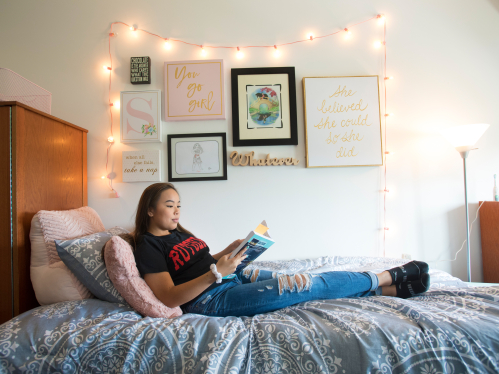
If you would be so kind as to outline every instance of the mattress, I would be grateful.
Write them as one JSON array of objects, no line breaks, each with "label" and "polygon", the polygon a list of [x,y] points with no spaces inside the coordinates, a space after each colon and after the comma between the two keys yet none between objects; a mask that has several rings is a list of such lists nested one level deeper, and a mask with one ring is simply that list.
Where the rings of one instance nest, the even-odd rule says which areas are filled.
[{"label": "mattress", "polygon": [[[64,302],[36,308],[0,325],[0,373],[28,372],[33,373],[313,373],[499,373],[499,286],[474,287],[444,272],[430,269],[431,287],[424,295],[408,299],[376,296],[304,302],[274,312],[248,317],[209,317],[189,313],[172,319],[144,317],[129,307],[94,299]],[[335,271],[380,271],[406,262],[399,259],[364,257],[327,256],[316,259],[305,260],[254,262],[250,267],[286,273]]]}]

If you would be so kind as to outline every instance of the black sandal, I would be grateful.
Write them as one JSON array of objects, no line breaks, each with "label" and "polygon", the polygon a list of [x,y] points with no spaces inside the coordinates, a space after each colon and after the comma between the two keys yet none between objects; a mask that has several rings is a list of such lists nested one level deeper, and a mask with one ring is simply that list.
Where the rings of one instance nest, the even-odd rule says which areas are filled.
[{"label": "black sandal", "polygon": [[427,263],[419,261],[412,261],[406,264],[387,270],[390,274],[392,278],[392,286],[393,284],[397,285],[403,283],[403,282],[416,281],[420,279],[424,273],[428,273],[429,267]]},{"label": "black sandal", "polygon": [[418,280],[405,282],[401,283],[396,286],[397,297],[404,298],[404,299],[419,295],[420,294],[425,292],[429,290],[430,284],[430,277],[428,273],[423,273],[422,277]]}]

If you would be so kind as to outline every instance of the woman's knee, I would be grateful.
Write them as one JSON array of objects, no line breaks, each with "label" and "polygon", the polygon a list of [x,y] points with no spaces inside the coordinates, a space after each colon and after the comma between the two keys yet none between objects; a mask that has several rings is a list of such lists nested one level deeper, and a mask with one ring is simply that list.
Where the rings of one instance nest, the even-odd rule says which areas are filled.
[{"label": "woman's knee", "polygon": [[276,272],[272,272],[267,270],[253,269],[245,269],[241,274],[241,278],[247,281],[244,283],[253,283],[258,281],[262,281],[271,279],[276,278],[277,274]]},{"label": "woman's knee", "polygon": [[309,291],[312,286],[312,275],[307,273],[286,274],[257,269],[246,269],[241,273],[241,277],[247,281],[243,283],[251,283],[273,279],[277,279],[279,287],[279,295],[282,295],[284,291],[293,292]]},{"label": "woman's knee", "polygon": [[279,286],[279,294],[282,295],[284,291],[292,292],[296,292],[309,291],[312,286],[312,276],[307,273],[300,273],[298,274],[278,274],[277,278]]}]

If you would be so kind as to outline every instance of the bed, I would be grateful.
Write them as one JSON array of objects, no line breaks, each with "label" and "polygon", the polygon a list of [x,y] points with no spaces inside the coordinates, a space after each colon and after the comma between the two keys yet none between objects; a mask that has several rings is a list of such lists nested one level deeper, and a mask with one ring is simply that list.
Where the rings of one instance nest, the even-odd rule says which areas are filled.
[{"label": "bed", "polygon": [[[288,373],[495,373],[499,372],[499,286],[473,287],[442,271],[431,270],[431,289],[421,296],[405,300],[391,297],[375,297],[312,301],[252,317],[207,317],[189,313],[170,319],[144,317],[126,305],[92,299],[59,303],[30,310],[0,326],[0,372],[67,373]],[[339,270],[359,271],[370,270],[378,271],[405,262],[399,259],[364,257],[328,257],[309,260],[255,262],[250,267],[288,273]]]},{"label": "bed", "polygon": [[[12,182],[1,184],[3,197],[13,195],[14,210],[10,210],[10,202],[0,198],[0,212],[13,221],[13,230],[0,249],[2,254],[0,281],[0,373],[307,373],[486,373],[499,373],[499,286],[473,287],[441,271],[431,269],[431,288],[425,295],[405,300],[389,297],[377,297],[311,301],[269,313],[248,317],[208,317],[188,313],[171,319],[144,317],[128,305],[104,301],[94,298],[38,306],[30,279],[30,221],[37,211],[78,208],[87,205],[86,130],[18,103],[1,103],[0,108],[0,126],[12,129],[12,174]],[[404,263],[401,259],[365,257],[322,257],[308,260],[254,262],[251,267],[286,273],[338,270],[361,271],[370,270],[379,271]],[[31,177],[39,169],[37,162],[48,163],[58,170],[55,178]],[[26,134],[33,134],[33,145],[24,146]],[[28,181],[37,179],[37,189],[29,188]],[[69,170],[75,174],[66,179]],[[54,144],[60,145],[54,154]]]}]

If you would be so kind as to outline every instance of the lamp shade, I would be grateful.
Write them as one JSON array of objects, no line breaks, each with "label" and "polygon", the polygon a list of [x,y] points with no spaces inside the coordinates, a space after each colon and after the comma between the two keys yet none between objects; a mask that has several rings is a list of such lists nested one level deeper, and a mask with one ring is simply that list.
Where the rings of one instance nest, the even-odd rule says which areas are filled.
[{"label": "lamp shade", "polygon": [[441,134],[456,148],[463,147],[469,147],[473,146],[488,128],[490,124],[467,124],[448,128],[443,130],[441,130]]}]

